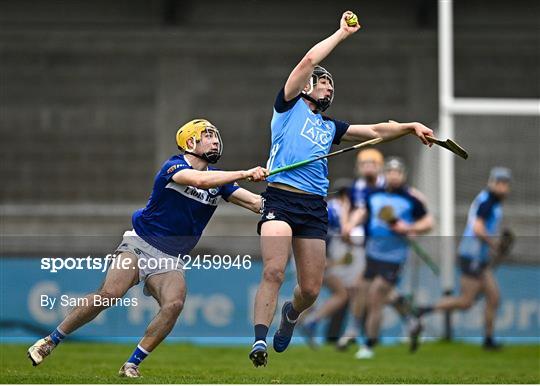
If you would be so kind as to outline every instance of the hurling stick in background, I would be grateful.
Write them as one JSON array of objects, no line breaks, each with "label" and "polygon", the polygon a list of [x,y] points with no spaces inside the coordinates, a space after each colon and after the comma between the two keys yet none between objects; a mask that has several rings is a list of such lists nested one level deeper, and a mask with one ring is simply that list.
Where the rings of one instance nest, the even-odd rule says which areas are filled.
[{"label": "hurling stick in background", "polygon": [[[408,243],[416,254],[431,270],[437,277],[440,273],[439,267],[426,251],[414,240],[406,236],[402,236],[404,240]],[[398,220],[395,215],[393,207],[388,205],[382,207],[379,213],[378,217],[390,225],[390,226],[396,223]]]}]

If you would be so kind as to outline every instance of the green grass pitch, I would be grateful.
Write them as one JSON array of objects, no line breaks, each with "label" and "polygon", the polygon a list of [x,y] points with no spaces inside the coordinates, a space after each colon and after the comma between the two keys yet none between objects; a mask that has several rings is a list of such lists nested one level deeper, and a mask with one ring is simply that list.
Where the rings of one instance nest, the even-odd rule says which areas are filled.
[{"label": "green grass pitch", "polygon": [[268,367],[255,369],[248,359],[248,347],[213,347],[184,344],[163,344],[141,365],[142,379],[133,381],[120,378],[116,375],[119,368],[132,351],[134,345],[66,342],[38,367],[34,368],[26,357],[26,345],[0,344],[0,356],[1,364],[0,383],[259,383],[487,383],[540,383],[540,346],[506,346],[501,352],[485,352],[479,346],[455,343],[432,343],[423,345],[416,354],[409,354],[405,345],[377,347],[375,359],[360,361],[354,358],[352,349],[345,353],[336,352],[332,347],[323,347],[315,352],[304,346],[294,346],[281,355],[270,350]]}]

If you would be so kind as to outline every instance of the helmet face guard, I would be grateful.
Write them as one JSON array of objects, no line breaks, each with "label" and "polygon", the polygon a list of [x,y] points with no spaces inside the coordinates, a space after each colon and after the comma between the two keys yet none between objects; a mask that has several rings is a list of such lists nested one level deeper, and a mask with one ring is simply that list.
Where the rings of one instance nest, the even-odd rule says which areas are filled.
[{"label": "helmet face guard", "polygon": [[222,154],[223,147],[223,143],[219,131],[214,127],[207,127],[201,134],[201,142],[203,136],[208,133],[212,132],[217,138],[219,143],[218,146],[218,150],[211,150],[200,155],[192,153],[191,154],[203,159],[211,164],[215,164],[220,158]]},{"label": "helmet face guard", "polygon": [[407,174],[407,169],[403,160],[399,157],[390,157],[386,162],[384,166],[384,171],[387,172],[392,170],[396,170],[402,173],[404,177],[405,178]]},{"label": "helmet face guard", "polygon": [[[178,148],[184,151],[185,154],[190,154],[204,160],[209,163],[212,164],[216,163],[221,157],[223,150],[223,143],[218,129],[208,121],[204,119],[197,119],[187,123],[178,130],[176,136],[176,140]],[[218,150],[212,150],[199,154],[195,153],[196,144],[202,141],[204,134],[213,133],[218,139]],[[190,147],[188,143],[188,139],[192,139],[192,146]]]},{"label": "helmet face guard", "polygon": [[311,94],[318,83],[320,79],[324,78],[329,81],[334,90],[334,82],[331,73],[321,66],[316,65],[310,79],[310,84],[309,88],[306,92],[302,91],[302,97],[310,101],[315,104],[318,112],[323,112],[330,106],[333,101],[334,95],[334,91],[332,91],[331,96],[317,99],[313,98],[310,94]]}]

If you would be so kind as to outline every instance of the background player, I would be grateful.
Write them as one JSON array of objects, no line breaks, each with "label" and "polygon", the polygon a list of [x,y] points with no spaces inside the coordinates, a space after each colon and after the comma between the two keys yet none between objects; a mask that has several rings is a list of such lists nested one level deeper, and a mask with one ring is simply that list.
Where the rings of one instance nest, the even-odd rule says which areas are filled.
[{"label": "background player", "polygon": [[[108,271],[103,284],[95,293],[87,295],[88,305],[75,307],[52,334],[38,341],[28,349],[28,355],[34,365],[39,365],[66,336],[92,320],[107,307],[94,302],[96,294],[102,299],[115,299],[123,297],[129,288],[143,281],[145,294],[153,296],[159,304],[159,311],[147,328],[144,336],[131,356],[120,369],[119,375],[134,378],[139,377],[139,364],[172,330],[183,307],[186,294],[183,266],[179,257],[190,252],[196,244],[222,198],[259,214],[262,198],[232,183],[247,178],[257,182],[265,179],[266,169],[258,167],[245,171],[219,171],[207,166],[218,161],[222,153],[223,146],[219,132],[208,120],[196,119],[182,126],[177,132],[176,141],[183,154],[174,155],[162,165],[155,178],[152,192],[146,207],[135,212],[132,219],[134,230],[125,232],[123,240],[116,253],[123,265],[114,264]],[[151,258],[158,261],[149,265]],[[159,267],[155,269],[144,268],[149,266]]]},{"label": "background player", "polygon": [[357,156],[356,165],[357,178],[351,188],[350,194],[352,206],[351,210],[345,213],[344,225],[342,229],[342,237],[346,240],[350,240],[355,245],[357,249],[362,249],[362,256],[363,262],[361,272],[357,275],[355,284],[352,287],[349,296],[349,310],[347,319],[345,332],[341,338],[337,341],[337,348],[340,350],[346,349],[349,344],[353,343],[359,334],[365,320],[365,302],[367,290],[367,284],[362,280],[363,270],[365,267],[365,255],[363,250],[364,234],[364,227],[361,223],[365,216],[365,199],[368,193],[384,186],[384,173],[383,175],[384,156],[380,151],[374,148],[359,151]]},{"label": "background player", "polygon": [[[256,295],[254,309],[254,329],[255,341],[249,356],[255,366],[266,365],[267,359],[266,337],[276,309],[278,293],[284,278],[284,273],[292,245],[296,262],[298,284],[295,288],[292,300],[283,304],[280,326],[274,336],[273,345],[276,352],[283,352],[288,346],[292,337],[294,327],[300,313],[311,306],[318,296],[322,284],[326,262],[325,245],[328,218],[324,199],[328,186],[327,160],[321,160],[293,170],[276,174],[268,179],[270,183],[264,195],[265,209],[258,227],[261,238],[261,247],[264,267],[261,282]],[[272,141],[268,169],[274,169],[294,162],[327,154],[330,150],[332,143],[339,143],[341,139],[359,141],[380,137],[387,141],[409,134],[416,134],[424,144],[429,145],[424,135],[432,135],[432,130],[419,123],[403,123],[391,122],[363,125],[352,125],[320,115],[332,104],[334,96],[334,83],[332,75],[319,65],[339,43],[358,31],[359,25],[349,26],[346,20],[354,15],[349,10],[341,16],[339,29],[334,33],[311,48],[291,72],[285,84],[276,97],[271,125]]]},{"label": "background player", "polygon": [[502,203],[507,197],[510,191],[511,171],[503,167],[496,167],[491,170],[486,190],[482,190],[473,201],[469,209],[467,222],[459,248],[459,258],[462,274],[460,284],[460,296],[454,297],[444,297],[434,307],[420,307],[417,311],[417,316],[421,316],[428,312],[433,311],[465,310],[470,308],[481,293],[485,295],[485,336],[483,346],[486,350],[497,349],[501,346],[495,342],[493,338],[495,318],[500,298],[499,289],[490,265],[491,259],[499,257],[501,245],[497,239],[499,229],[503,216]]},{"label": "background player", "polygon": [[336,181],[332,197],[327,201],[328,215],[328,236],[326,241],[327,253],[327,264],[323,284],[331,291],[331,296],[322,304],[299,321],[303,332],[312,347],[316,346],[315,335],[318,322],[333,315],[344,307],[355,284],[357,276],[363,268],[363,251],[362,247],[354,248],[350,240],[343,240],[341,236],[342,223],[350,209],[350,179]]},{"label": "background player", "polygon": [[[428,213],[423,199],[419,192],[406,186],[406,172],[404,163],[396,156],[388,160],[385,165],[385,186],[373,191],[366,196],[366,257],[367,263],[363,278],[367,287],[367,303],[366,336],[365,345],[361,346],[356,355],[357,359],[368,359],[374,357],[373,348],[378,340],[379,330],[382,323],[382,313],[384,306],[399,280],[400,271],[406,260],[409,253],[407,238],[430,231],[433,225],[432,216]],[[408,310],[397,308],[403,317]]]},{"label": "background player", "polygon": [[380,187],[384,186],[384,174],[382,173],[384,164],[384,156],[378,149],[372,148],[359,151],[357,155],[356,166],[356,178],[350,190],[351,211],[347,213],[348,217],[344,218],[344,226],[342,230],[342,235],[346,238],[350,237],[353,230],[363,232],[363,227],[359,226],[364,215],[365,209],[365,198],[368,193]]}]

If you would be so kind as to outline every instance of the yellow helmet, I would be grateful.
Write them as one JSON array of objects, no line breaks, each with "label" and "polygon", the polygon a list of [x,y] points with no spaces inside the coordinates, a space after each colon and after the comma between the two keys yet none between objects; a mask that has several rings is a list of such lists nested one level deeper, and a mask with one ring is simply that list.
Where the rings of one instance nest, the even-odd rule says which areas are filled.
[{"label": "yellow helmet", "polygon": [[[218,129],[206,119],[194,119],[179,128],[176,134],[176,141],[178,148],[189,154],[196,156],[205,160],[210,163],[216,163],[222,154],[223,144]],[[200,155],[193,153],[195,146],[192,148],[188,147],[188,139],[194,139],[194,143],[201,141],[202,133],[206,131],[213,131],[219,139],[219,151],[210,151]]]},{"label": "yellow helmet", "polygon": [[378,165],[382,166],[384,162],[384,158],[382,154],[379,150],[372,148],[371,148],[360,151],[357,156],[357,161],[361,162],[370,161],[371,161]]}]

